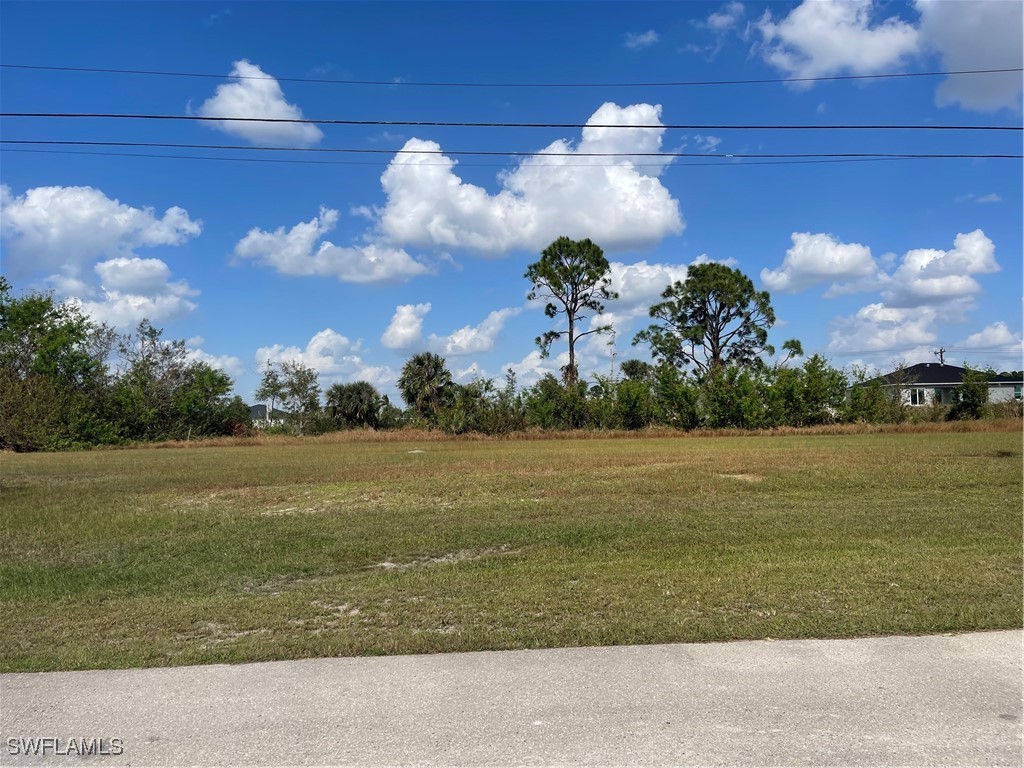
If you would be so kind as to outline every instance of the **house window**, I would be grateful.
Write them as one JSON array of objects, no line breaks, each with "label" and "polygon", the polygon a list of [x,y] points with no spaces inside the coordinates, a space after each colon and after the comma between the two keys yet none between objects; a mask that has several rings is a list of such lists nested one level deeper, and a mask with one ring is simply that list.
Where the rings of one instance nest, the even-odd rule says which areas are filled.
[{"label": "house window", "polygon": [[910,399],[911,405],[919,406],[920,405],[927,405],[927,394],[925,389],[917,388],[910,389]]},{"label": "house window", "polygon": [[934,389],[933,402],[941,404],[942,402],[942,390],[938,388]]},{"label": "house window", "polygon": [[1020,401],[1022,400],[1022,385],[1018,384],[1014,385],[1014,389],[1013,391],[1015,400]]}]

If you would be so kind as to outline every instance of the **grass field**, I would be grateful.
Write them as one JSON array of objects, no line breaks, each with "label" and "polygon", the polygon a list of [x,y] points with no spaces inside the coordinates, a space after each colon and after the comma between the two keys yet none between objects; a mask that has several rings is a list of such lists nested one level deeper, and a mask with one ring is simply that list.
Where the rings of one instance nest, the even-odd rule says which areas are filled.
[{"label": "grass field", "polygon": [[1022,440],[1018,423],[1008,431],[760,437],[470,441],[334,440],[243,446],[0,456],[2,534],[0,666],[5,671],[150,666],[328,656],[759,638],[830,637],[1008,628],[1022,626]]}]

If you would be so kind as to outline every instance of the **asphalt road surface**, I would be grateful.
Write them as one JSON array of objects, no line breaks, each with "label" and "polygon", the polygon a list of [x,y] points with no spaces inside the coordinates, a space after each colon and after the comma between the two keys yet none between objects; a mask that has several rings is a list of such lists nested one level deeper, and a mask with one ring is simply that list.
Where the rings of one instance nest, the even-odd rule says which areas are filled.
[{"label": "asphalt road surface", "polygon": [[[0,764],[5,765],[710,765],[1022,765],[1022,632],[1017,630],[944,636],[586,648],[374,658],[340,658],[244,665],[0,675]],[[47,756],[23,754],[32,739],[47,748]],[[81,756],[73,754],[86,748],[121,754]]]}]

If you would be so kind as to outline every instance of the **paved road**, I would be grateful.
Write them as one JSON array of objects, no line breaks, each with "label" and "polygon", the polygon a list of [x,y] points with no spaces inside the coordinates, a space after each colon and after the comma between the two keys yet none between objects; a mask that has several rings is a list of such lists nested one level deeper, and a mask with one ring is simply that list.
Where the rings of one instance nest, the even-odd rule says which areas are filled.
[{"label": "paved road", "polygon": [[121,739],[123,755],[106,757],[49,756],[45,762],[58,765],[555,765],[1022,765],[1022,631],[1007,631],[948,636],[820,641],[794,641],[550,650],[306,661],[162,669],[0,675],[0,764],[39,765],[41,758],[11,755],[11,739],[46,736],[62,739],[57,748],[69,752],[71,737]]}]

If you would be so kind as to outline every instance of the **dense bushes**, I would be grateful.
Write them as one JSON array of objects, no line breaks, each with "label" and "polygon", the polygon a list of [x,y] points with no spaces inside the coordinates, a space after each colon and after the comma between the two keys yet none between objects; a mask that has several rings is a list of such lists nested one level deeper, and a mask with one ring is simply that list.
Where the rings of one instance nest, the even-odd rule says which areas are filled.
[{"label": "dense bushes", "polygon": [[568,384],[549,373],[520,394],[516,392],[511,373],[504,389],[498,391],[491,380],[479,379],[467,385],[451,384],[450,394],[432,418],[413,417],[412,422],[452,433],[478,432],[497,435],[524,428],[547,430],[636,430],[659,425],[684,430],[703,428],[769,429],[783,427],[806,427],[847,422],[889,423],[979,416],[993,408],[975,400],[986,397],[984,386],[988,373],[979,373],[980,386],[965,380],[964,395],[957,406],[931,406],[911,408],[894,390],[861,370],[855,370],[851,379],[819,355],[812,355],[800,365],[722,365],[696,377],[667,364],[655,366],[632,359],[621,364],[622,380],[594,376],[592,382],[580,380]]},{"label": "dense bushes", "polygon": [[[327,392],[327,407],[306,415],[304,435],[349,428],[389,429],[405,426],[434,429],[450,434],[480,433],[496,436],[526,430],[639,430],[654,426],[681,429],[770,429],[784,427],[808,427],[846,422],[899,423],[909,420],[943,420],[950,411],[949,405],[911,408],[894,391],[862,370],[854,370],[852,380],[822,357],[814,354],[800,365],[728,364],[713,367],[706,373],[693,375],[667,363],[656,366],[637,360],[626,360],[620,367],[622,379],[594,375],[591,380],[566,381],[548,373],[527,389],[519,390],[511,370],[500,388],[491,379],[478,378],[462,385],[454,381],[443,357],[425,352],[409,359],[400,378],[400,391],[408,407],[401,412],[367,382],[333,385]],[[298,433],[299,425],[294,416],[282,431]],[[282,370],[283,392],[291,376]]]},{"label": "dense bushes", "polygon": [[104,444],[235,434],[249,423],[248,407],[238,397],[230,398],[231,378],[206,364],[190,359],[183,341],[162,341],[160,331],[144,320],[134,334],[119,336],[105,326],[90,321],[73,305],[56,303],[50,295],[34,293],[12,297],[9,283],[0,277],[0,448],[21,451],[56,450]]},{"label": "dense bushes", "polygon": [[[845,420],[851,416],[846,396],[847,379],[818,355],[807,360],[803,367],[775,368],[754,371],[742,365],[722,366],[703,377],[692,377],[667,364],[656,367],[629,360],[621,367],[626,376],[617,381],[595,375],[593,384],[582,380],[568,386],[549,373],[522,394],[513,412],[519,413],[515,421],[531,428],[562,430],[583,429],[612,429],[635,430],[653,426],[667,426],[685,430],[696,428],[734,428],[755,429],[782,426],[808,426]],[[461,423],[464,416],[451,414],[439,420],[437,427]],[[466,406],[458,397],[449,408],[456,412]],[[514,403],[515,397],[506,390],[505,403]],[[488,382],[475,382],[473,388],[487,387]]]}]

